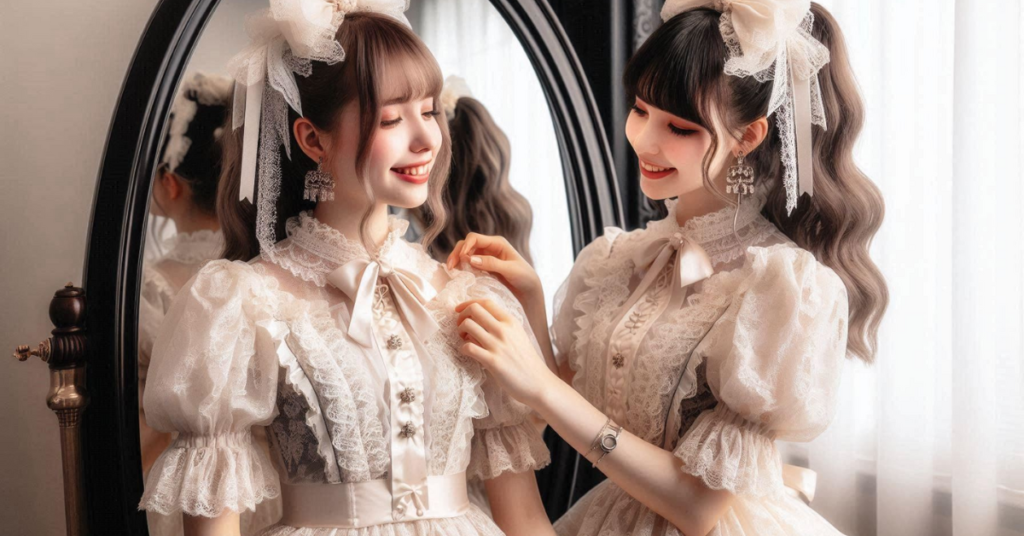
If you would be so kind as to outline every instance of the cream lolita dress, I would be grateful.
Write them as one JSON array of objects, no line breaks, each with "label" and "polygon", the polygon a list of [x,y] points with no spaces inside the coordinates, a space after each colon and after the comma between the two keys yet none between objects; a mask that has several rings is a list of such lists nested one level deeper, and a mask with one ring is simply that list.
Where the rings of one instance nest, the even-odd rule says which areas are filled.
[{"label": "cream lolita dress", "polygon": [[[284,503],[282,522],[263,531],[263,535],[360,536],[451,536],[502,535],[499,527],[467,499],[466,476],[489,479],[506,472],[534,470],[546,465],[550,457],[527,407],[509,398],[475,362],[459,355],[455,305],[472,298],[492,298],[527,323],[518,302],[498,280],[477,272],[444,269],[417,245],[402,240],[409,223],[391,216],[389,236],[375,259],[362,246],[305,212],[287,221],[287,238],[277,245],[272,261],[214,261],[203,267],[176,299],[155,344],[144,405],[152,427],[179,434],[151,470],[140,507],[163,513],[177,512],[214,517],[225,510],[244,511],[280,494]],[[252,444],[252,426],[267,425],[271,446],[269,458]]]},{"label": "cream lolita dress", "polygon": [[[834,413],[841,371],[846,357],[848,306],[846,288],[837,274],[791,241],[760,214],[763,195],[741,203],[735,236],[732,228],[736,210],[730,207],[689,220],[680,228],[673,215],[676,201],[668,201],[669,217],[629,233],[613,227],[582,251],[556,298],[553,337],[559,361],[567,360],[575,373],[573,387],[631,433],[674,454],[682,461],[682,470],[703,480],[711,488],[734,492],[735,500],[712,533],[720,536],[831,535],[840,534],[784,485],[783,466],[774,441],[810,441],[826,428]],[[681,535],[680,531],[607,479],[583,496],[555,526],[559,536]]]}]

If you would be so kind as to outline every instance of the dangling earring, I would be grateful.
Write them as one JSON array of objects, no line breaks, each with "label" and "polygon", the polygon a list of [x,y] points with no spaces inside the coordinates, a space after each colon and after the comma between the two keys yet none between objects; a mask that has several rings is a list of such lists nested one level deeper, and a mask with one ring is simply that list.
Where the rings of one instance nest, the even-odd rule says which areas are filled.
[{"label": "dangling earring", "polygon": [[320,156],[317,169],[307,172],[305,179],[304,199],[316,202],[319,201],[333,201],[335,182],[331,174],[323,169],[323,158]]},{"label": "dangling earring", "polygon": [[734,235],[739,236],[736,229],[740,207],[743,197],[753,193],[754,172],[753,167],[744,163],[744,155],[741,151],[737,156],[737,160],[735,164],[729,168],[726,179],[727,183],[726,194],[737,194],[737,204],[734,219],[733,227]]}]

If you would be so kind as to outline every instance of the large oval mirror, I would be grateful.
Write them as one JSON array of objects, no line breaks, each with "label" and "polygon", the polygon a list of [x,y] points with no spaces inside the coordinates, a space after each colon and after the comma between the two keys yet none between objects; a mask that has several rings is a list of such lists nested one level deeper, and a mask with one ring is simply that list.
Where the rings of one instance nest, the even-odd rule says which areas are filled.
[{"label": "large oval mirror", "polygon": [[[181,521],[137,512],[144,476],[171,438],[149,428],[139,408],[154,338],[179,289],[207,262],[223,255],[223,241],[215,208],[219,165],[233,88],[226,61],[246,45],[245,16],[267,6],[265,0],[162,2],[155,12],[129,72],[108,141],[93,218],[87,269],[92,351],[89,382],[93,398],[85,428],[84,458],[91,533],[101,534],[175,533]],[[406,12],[412,27],[434,54],[447,80],[447,115],[454,142],[461,135],[467,144],[487,144],[489,166],[474,162],[454,169],[446,188],[459,228],[502,235],[528,255],[550,296],[567,275],[576,253],[607,225],[622,224],[607,147],[593,102],[576,58],[550,7],[542,0],[420,0]],[[554,463],[539,475],[546,505],[553,519],[569,506],[576,456],[549,433]],[[407,211],[397,214],[411,222],[408,238],[415,239],[423,224],[419,214]],[[271,509],[243,521],[251,531],[274,520]],[[281,456],[270,432],[257,433],[271,457]],[[443,260],[452,244],[441,237],[430,253]]]}]

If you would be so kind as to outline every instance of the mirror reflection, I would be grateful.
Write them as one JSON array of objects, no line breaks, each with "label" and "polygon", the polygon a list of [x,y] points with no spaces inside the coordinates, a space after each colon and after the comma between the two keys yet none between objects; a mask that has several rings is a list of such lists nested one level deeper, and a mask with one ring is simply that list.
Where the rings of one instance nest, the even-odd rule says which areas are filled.
[{"label": "mirror reflection", "polygon": [[[267,194],[261,168],[250,200],[236,203],[244,174],[245,128],[234,129],[236,82],[228,68],[230,58],[250,44],[243,22],[266,6],[266,0],[225,0],[219,4],[191,59],[170,112],[158,170],[153,181],[139,320],[140,434],[147,503],[150,534],[182,534],[190,516],[159,514],[160,500],[184,494],[167,486],[194,486],[193,504],[166,506],[202,514],[204,508],[258,502],[257,508],[228,523],[239,523],[242,534],[254,534],[278,522],[300,526],[308,510],[260,495],[268,492],[271,466],[294,497],[320,483],[411,485],[426,477],[434,490],[466,483],[472,533],[485,533],[504,512],[492,510],[485,482],[513,465],[518,469],[543,466],[546,450],[538,442],[545,425],[529,418],[527,408],[503,395],[470,365],[458,370],[435,363],[441,338],[421,340],[394,282],[373,286],[365,304],[359,290],[333,284],[321,267],[342,260],[324,253],[323,235],[342,231],[325,243],[339,252],[363,248],[362,227],[341,209],[323,210],[322,206],[351,207],[365,185],[344,180],[356,167],[358,143],[345,152],[345,133],[358,137],[358,111],[336,110],[339,126],[302,122],[293,111],[289,116],[290,154],[280,150],[282,176],[273,233],[280,262],[260,260],[256,233],[240,242],[234,229],[240,221],[254,223],[259,203]],[[569,272],[573,258],[567,200],[555,131],[541,86],[519,41],[489,1],[422,0],[404,14],[437,63],[445,87],[436,101],[405,98],[397,107],[384,105],[375,140],[392,140],[422,112],[423,131],[410,128],[379,183],[367,181],[377,195],[394,199],[383,243],[390,244],[395,231],[414,245],[426,235],[436,236],[424,254],[443,264],[458,242],[471,232],[504,237],[536,270],[545,289],[556,289]],[[454,306],[470,297],[502,298],[521,315],[511,294],[482,284],[472,285],[454,272],[423,270],[414,250],[397,243],[366,254],[418,274],[439,296],[426,309]],[[393,189],[395,176],[437,179],[431,155],[438,155],[450,144],[451,166],[444,188],[424,199]],[[273,329],[249,306],[230,301],[238,285],[276,285],[262,297],[275,303]],[[389,473],[387,456],[407,440],[415,444],[406,477]],[[431,133],[429,111],[447,132],[445,143],[418,142],[419,132]],[[363,315],[373,340],[346,350]],[[250,477],[239,490],[223,464],[233,464]],[[212,260],[250,260],[251,270],[218,263],[198,274]],[[430,205],[435,198],[448,206],[443,226]],[[307,98],[306,118],[331,109]],[[410,372],[399,360],[413,355],[424,361]],[[406,502],[385,509],[422,507],[413,491]],[[148,415],[141,406],[148,397],[163,415]],[[406,124],[387,132],[396,112]],[[224,445],[241,458],[225,462]],[[444,510],[439,492],[430,509]],[[312,191],[309,177],[324,179]],[[408,258],[393,260],[389,247]],[[396,86],[415,85],[418,81],[398,80]],[[210,359],[226,368],[208,370]],[[477,274],[466,263],[456,269]],[[237,372],[245,384],[230,383]],[[154,352],[160,364],[150,370]]]}]

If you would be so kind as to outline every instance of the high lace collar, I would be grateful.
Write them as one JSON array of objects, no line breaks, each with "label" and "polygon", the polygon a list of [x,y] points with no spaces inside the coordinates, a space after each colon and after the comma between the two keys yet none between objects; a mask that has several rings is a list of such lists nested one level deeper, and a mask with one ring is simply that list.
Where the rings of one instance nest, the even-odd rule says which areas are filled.
[{"label": "high lace collar", "polygon": [[388,216],[389,232],[378,252],[374,255],[367,251],[361,240],[351,239],[336,229],[316,219],[310,211],[303,211],[299,215],[288,219],[286,223],[287,238],[278,245],[276,254],[270,260],[303,280],[324,286],[327,274],[352,260],[376,258],[386,260],[395,265],[403,265],[403,260],[397,252],[409,225],[408,221],[393,215]]},{"label": "high lace collar", "polygon": [[216,259],[222,257],[224,246],[224,236],[220,230],[201,230],[189,233],[178,233],[167,240],[167,253],[163,256],[163,260],[169,260],[187,264],[191,264]]},{"label": "high lace collar", "polygon": [[[653,239],[679,233],[701,245],[716,264],[732,260],[747,246],[755,244],[774,226],[760,214],[766,202],[766,197],[762,194],[744,199],[739,208],[728,206],[712,212],[690,218],[681,227],[676,220],[674,212],[679,199],[666,200],[668,216],[660,220],[649,222],[645,233],[649,239]],[[734,234],[734,217],[736,221]]]}]

